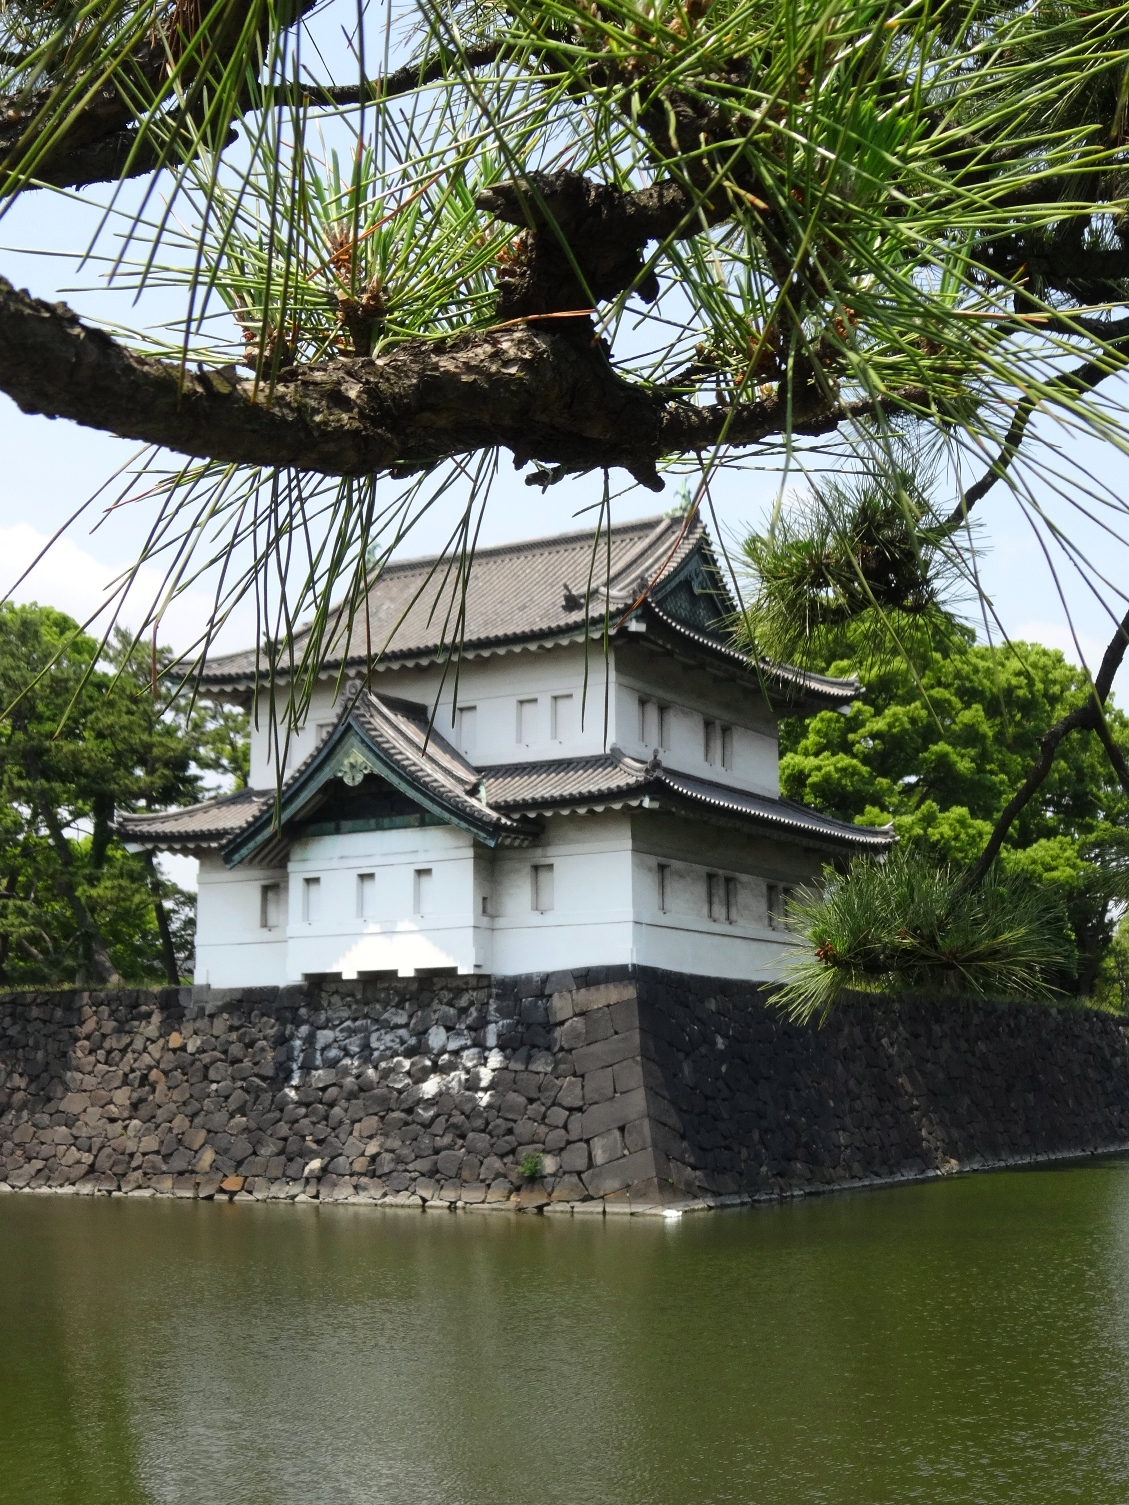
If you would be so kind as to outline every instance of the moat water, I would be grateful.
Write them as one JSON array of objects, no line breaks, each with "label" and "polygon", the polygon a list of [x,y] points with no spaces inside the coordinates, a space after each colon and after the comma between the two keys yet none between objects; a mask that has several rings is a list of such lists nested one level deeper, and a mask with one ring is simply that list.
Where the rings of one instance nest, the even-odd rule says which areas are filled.
[{"label": "moat water", "polygon": [[0,1500],[28,1505],[550,1505],[885,1505],[1129,1500],[1129,1161],[1099,1161],[668,1221],[429,1215],[360,1209],[8,1196],[0,1197]]}]

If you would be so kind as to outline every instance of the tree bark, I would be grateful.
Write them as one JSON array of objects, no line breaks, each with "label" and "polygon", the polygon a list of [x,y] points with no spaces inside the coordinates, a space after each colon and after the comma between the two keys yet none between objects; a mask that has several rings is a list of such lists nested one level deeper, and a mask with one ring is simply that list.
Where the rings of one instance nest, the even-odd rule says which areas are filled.
[{"label": "tree bark", "polygon": [[74,880],[74,862],[68,841],[59,824],[56,812],[49,807],[40,805],[40,811],[59,864],[59,872],[56,882],[59,891],[71,910],[76,926],[86,945],[95,981],[113,986],[119,985],[122,981],[111,959],[99,929],[77,890]]},{"label": "tree bark", "polygon": [[[138,132],[148,104],[154,108],[172,94],[174,68],[191,43],[204,63],[201,73],[183,72],[177,80],[178,104],[172,127],[187,123],[199,108],[209,83],[217,79],[242,45],[252,55],[245,33],[246,22],[258,12],[257,37],[260,46],[274,24],[288,29],[302,19],[318,0],[294,0],[290,7],[279,6],[271,17],[270,8],[254,0],[232,0],[213,18],[204,35],[188,31],[183,23],[194,16],[193,6],[173,6],[170,26],[155,23],[144,30],[144,41],[109,67],[109,57],[99,60],[106,81],[100,88],[95,77],[82,104],[57,122],[54,112],[60,108],[59,87],[54,83],[0,98],[0,177],[14,175],[8,191],[21,186],[24,173],[59,187],[77,187],[122,176],[130,151],[142,141],[126,177],[154,170],[159,154],[154,139],[141,140]],[[46,150],[40,150],[44,133],[62,125]]]},{"label": "tree bark", "polygon": [[[707,450],[719,442],[739,448],[783,430],[789,412],[782,396],[743,404],[696,407],[653,388],[629,383],[613,370],[601,346],[572,327],[566,334],[535,321],[432,340],[415,339],[374,358],[340,358],[283,371],[273,392],[229,368],[198,373],[131,351],[102,331],[84,325],[68,307],[35,299],[0,278],[0,385],[24,412],[56,417],[202,459],[264,467],[289,467],[327,475],[409,474],[451,457],[501,445],[511,450],[519,467],[534,459],[577,473],[620,466],[652,490],[663,489],[655,467],[662,457]],[[792,398],[793,432],[818,435],[881,407],[911,407],[924,396],[914,389],[876,403],[868,399],[845,403],[811,391],[806,409]]]}]

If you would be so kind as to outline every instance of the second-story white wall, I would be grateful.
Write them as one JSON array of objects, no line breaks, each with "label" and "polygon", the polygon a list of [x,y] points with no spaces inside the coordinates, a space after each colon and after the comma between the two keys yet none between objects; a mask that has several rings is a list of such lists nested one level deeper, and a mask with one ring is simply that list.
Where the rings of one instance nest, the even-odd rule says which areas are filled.
[{"label": "second-story white wall", "polygon": [[776,719],[758,687],[741,685],[734,678],[682,663],[668,654],[630,641],[616,650],[615,705],[616,740],[626,753],[648,759],[657,747],[665,766],[696,776],[775,797],[779,794],[779,749]]},{"label": "second-story white wall", "polygon": [[[436,707],[435,728],[478,766],[597,754],[605,748],[605,681],[609,706],[608,745],[615,741],[615,661],[605,659],[599,641],[589,644],[585,686],[585,649],[581,642],[466,659],[460,667],[456,686],[454,668],[385,666],[372,675],[375,692]],[[303,727],[291,732],[286,750],[286,776],[304,761],[331,727],[335,716],[334,680],[327,677],[315,692]],[[251,734],[251,783],[254,788],[270,788],[275,782],[277,757],[265,708]]]},{"label": "second-story white wall", "polygon": [[[614,745],[645,761],[658,746],[665,764],[681,771],[773,796],[779,793],[777,728],[774,716],[755,683],[746,687],[727,674],[681,663],[668,654],[630,640],[618,642],[606,660],[600,642],[570,643],[467,659],[460,667],[456,686],[454,668],[386,666],[373,674],[376,692],[436,706],[435,728],[478,766],[595,755]],[[305,760],[331,728],[336,714],[334,680],[327,676],[314,695],[304,724],[286,738],[286,776]],[[265,708],[252,730],[251,783],[254,788],[272,788],[276,775],[276,754]]]}]

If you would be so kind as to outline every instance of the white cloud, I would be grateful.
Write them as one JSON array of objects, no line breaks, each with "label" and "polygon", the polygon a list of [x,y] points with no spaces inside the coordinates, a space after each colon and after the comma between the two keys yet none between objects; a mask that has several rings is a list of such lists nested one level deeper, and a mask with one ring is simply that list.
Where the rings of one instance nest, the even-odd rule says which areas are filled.
[{"label": "white cloud", "polygon": [[1066,623],[1033,620],[1017,625],[1009,630],[1012,640],[1038,642],[1049,648],[1060,649],[1070,663],[1078,663],[1080,648],[1090,672],[1095,673],[1101,662],[1106,644],[1094,635],[1080,630],[1077,634],[1077,647],[1074,635]]},{"label": "white cloud", "polygon": [[[55,541],[25,579],[19,580],[46,547],[50,536],[24,521],[0,529],[0,597],[10,592],[15,602],[51,605],[83,623],[105,606],[113,588],[113,582],[125,567],[123,563],[106,563],[66,534]],[[204,628],[211,612],[212,598],[203,590],[189,590],[172,602],[161,621],[160,640],[175,648],[189,648]],[[161,589],[162,577],[157,568],[142,569],[119,618],[125,626],[136,628]],[[219,647],[230,650],[250,645],[254,619],[249,611],[237,611],[217,640]],[[106,618],[98,617],[90,631],[97,632]]]}]

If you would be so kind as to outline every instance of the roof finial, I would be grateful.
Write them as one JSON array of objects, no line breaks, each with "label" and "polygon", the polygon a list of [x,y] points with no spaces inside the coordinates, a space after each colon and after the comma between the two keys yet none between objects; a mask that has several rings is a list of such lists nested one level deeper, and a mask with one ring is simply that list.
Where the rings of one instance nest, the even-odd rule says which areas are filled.
[{"label": "roof finial", "polygon": [[645,774],[650,777],[657,775],[663,768],[659,747],[653,750],[652,756],[645,768]]},{"label": "roof finial", "polygon": [[563,588],[563,610],[570,612],[574,612],[582,610],[584,605],[583,600],[573,592],[568,582],[565,580]]}]

